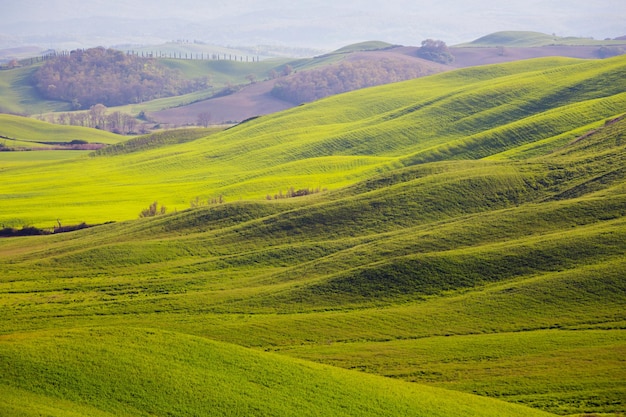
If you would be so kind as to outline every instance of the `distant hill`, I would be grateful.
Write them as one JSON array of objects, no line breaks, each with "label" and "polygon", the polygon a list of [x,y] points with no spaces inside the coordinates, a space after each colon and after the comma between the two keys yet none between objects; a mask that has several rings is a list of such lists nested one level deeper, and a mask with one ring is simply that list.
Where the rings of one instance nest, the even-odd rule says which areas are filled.
[{"label": "distant hill", "polygon": [[42,48],[35,46],[24,46],[20,47],[16,47],[3,49],[0,49],[0,65],[9,63],[14,60],[18,61],[22,59],[28,58],[39,55],[44,51]]},{"label": "distant hill", "polygon": [[196,123],[198,115],[202,113],[209,113],[213,123],[231,123],[289,108],[304,102],[309,102],[332,95],[367,87],[416,78],[450,70],[452,67],[417,58],[414,48],[399,47],[380,42],[367,42],[344,47],[332,53],[312,58],[288,62],[276,69],[283,71],[288,67],[288,73],[281,76],[275,70],[273,79],[248,85],[227,96],[214,98],[183,106],[149,113],[151,118],[161,123],[183,125]]},{"label": "distant hill", "polygon": [[536,32],[524,31],[503,31],[487,35],[465,44],[455,45],[457,47],[495,47],[499,46],[506,47],[528,47],[551,46],[603,46],[620,44],[621,40],[619,38],[614,40],[595,40],[591,38],[569,37],[563,37]]},{"label": "distant hill", "polygon": [[122,136],[100,130],[77,126],[67,126],[48,123],[30,118],[5,114],[0,114],[0,143],[4,143],[5,147],[28,148],[39,148],[48,146],[52,143],[69,143],[72,141],[84,141],[90,143],[115,144],[126,139]]},{"label": "distant hill", "polygon": [[367,42],[362,42],[345,46],[345,47],[340,48],[332,53],[345,53],[362,51],[379,50],[386,49],[394,46],[386,42],[378,41],[365,41]]},{"label": "distant hill", "polygon": [[480,38],[472,42],[455,46],[449,49],[455,58],[454,67],[465,67],[515,61],[543,57],[557,56],[587,59],[601,59],[626,53],[626,42],[622,40],[598,40],[570,37],[564,38],[536,32],[521,32],[510,31],[494,33]]},{"label": "distant hill", "polygon": [[[198,194],[223,195],[227,198],[260,198],[278,191],[278,187],[336,187],[394,165],[457,158],[481,158],[520,147],[518,152],[531,153],[552,148],[590,128],[592,124],[623,111],[623,56],[606,60],[582,60],[559,58],[546,58],[454,71],[335,96],[250,122],[207,139],[184,144],[191,159],[184,164],[179,156],[175,165],[166,164],[171,170],[144,171],[147,166],[138,161],[138,171],[127,178],[150,178],[154,188],[128,183],[128,202],[97,213],[94,219],[82,219],[83,205],[64,209],[64,214],[78,217],[77,221],[100,222],[134,217],[144,199],[159,199],[169,207],[185,205]],[[23,209],[0,205],[0,218],[8,219]],[[209,170],[191,180],[186,171],[190,165]],[[54,214],[39,213],[28,222],[39,226],[46,215],[56,219]],[[285,174],[295,183],[282,185],[275,179]],[[247,167],[245,174],[232,172],[232,166]],[[78,171],[93,171],[102,162],[97,158],[91,162],[95,167]],[[198,108],[189,116],[193,124],[197,123]],[[159,186],[161,176],[167,173],[170,180]],[[70,182],[61,188],[73,195]],[[11,183],[5,181],[4,186],[7,194]],[[173,178],[181,178],[182,187]],[[251,128],[256,134],[245,133]],[[158,158],[148,165],[158,164]]]},{"label": "distant hill", "polygon": [[[520,46],[507,47],[499,46],[476,46],[471,44],[449,48],[455,62],[447,66],[417,58],[418,47],[392,45],[382,42],[371,41],[347,46],[329,54],[288,62],[276,69],[289,65],[295,72],[289,76],[243,88],[230,96],[206,100],[189,105],[151,113],[152,117],[159,122],[179,125],[194,124],[199,113],[208,112],[212,115],[213,123],[234,122],[288,108],[301,103],[315,100],[330,95],[365,87],[438,73],[458,68],[523,60],[536,58],[557,56],[587,59],[598,59],[626,53],[626,45],[602,46],[595,45],[579,46],[538,46],[534,47]],[[494,43],[500,38],[520,45],[527,44],[533,39],[545,40],[546,35],[529,32],[503,32],[501,36],[488,36]],[[336,78],[346,66],[349,71],[343,71],[346,83]],[[379,76],[386,73],[386,77]]]},{"label": "distant hill", "polygon": [[[192,93],[111,108],[109,112],[119,111],[133,117],[148,114],[151,121],[139,120],[145,127],[196,125],[201,114],[213,124],[234,123],[253,117],[271,113],[330,95],[389,82],[394,82],[458,68],[553,56],[590,59],[606,58],[626,52],[626,41],[597,41],[579,38],[561,38],[534,32],[497,32],[470,43],[448,48],[455,60],[451,65],[445,66],[417,58],[419,47],[391,45],[381,41],[369,41],[348,45],[333,52],[308,58],[276,58],[257,61],[256,51],[224,48],[217,50],[212,46],[197,42],[182,41],[138,49],[128,46],[128,50],[148,56],[159,56],[158,61],[168,68],[182,75],[185,80],[204,80],[208,87]],[[0,111],[28,115],[71,110],[71,103],[44,99],[30,81],[38,69],[37,65],[0,72]]]}]

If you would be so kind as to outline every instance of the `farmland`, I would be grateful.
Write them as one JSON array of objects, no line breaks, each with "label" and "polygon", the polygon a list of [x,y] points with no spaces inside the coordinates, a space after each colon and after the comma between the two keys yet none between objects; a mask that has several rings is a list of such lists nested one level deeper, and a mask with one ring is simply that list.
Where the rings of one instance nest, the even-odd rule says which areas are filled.
[{"label": "farmland", "polygon": [[[599,60],[548,58],[464,69],[336,96],[242,123],[230,129],[189,130],[135,138],[71,160],[1,165],[0,223],[11,227],[87,223],[100,225],[70,233],[0,239],[0,394],[0,413],[20,415],[324,415],[523,416],[601,414],[620,416],[625,410],[626,239],[625,150],[626,58]],[[139,213],[155,200],[167,207],[167,213],[139,219]],[[320,189],[304,197],[272,198],[291,189]]]}]

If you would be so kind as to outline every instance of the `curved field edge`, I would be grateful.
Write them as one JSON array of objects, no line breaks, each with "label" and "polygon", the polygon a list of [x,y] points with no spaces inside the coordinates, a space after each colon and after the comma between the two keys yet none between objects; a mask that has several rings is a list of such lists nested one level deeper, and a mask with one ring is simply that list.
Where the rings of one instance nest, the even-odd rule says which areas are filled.
[{"label": "curved field edge", "polygon": [[[453,159],[477,159],[509,153],[517,159],[548,153],[580,135],[586,129],[597,126],[623,112],[626,96],[624,89],[625,57],[599,61],[588,61],[565,59],[543,59],[455,71],[436,76],[341,95],[247,122],[232,129],[190,142],[161,147],[138,153],[98,157],[60,163],[56,166],[7,168],[2,172],[4,189],[0,211],[0,221],[14,225],[27,224],[51,227],[59,218],[65,223],[95,223],[134,218],[155,199],[172,210],[185,210],[196,197],[206,201],[221,195],[227,201],[246,199],[261,200],[281,190],[311,188],[337,189],[405,165]],[[29,210],[33,206],[50,207],[44,211]]]},{"label": "curved field edge", "polygon": [[7,147],[11,147],[12,141],[6,139],[10,139],[19,142],[20,146],[44,147],[46,142],[70,142],[73,140],[82,140],[91,143],[114,144],[128,139],[127,137],[100,130],[77,126],[70,126],[56,125],[30,118],[6,114],[0,114],[0,139]]},{"label": "curved field edge", "polygon": [[[561,413],[622,411],[619,355],[623,350],[623,339],[610,343],[607,334],[623,331],[626,321],[624,273],[625,223],[624,119],[596,120],[593,131],[558,140],[534,158],[519,161],[491,160],[438,161],[401,168],[391,153],[386,157],[362,155],[363,160],[384,160],[389,171],[367,172],[366,180],[342,188],[297,199],[265,201],[235,201],[143,220],[106,225],[65,235],[1,239],[0,330],[9,339],[25,331],[108,325],[171,330],[250,347],[277,351],[382,373],[393,368],[399,378],[453,386],[458,389],[530,404]],[[419,375],[419,363],[400,370],[395,356],[385,354],[387,349],[414,353],[421,340],[434,351],[453,352],[454,341],[491,354],[468,358],[464,371],[482,375],[511,366],[510,356],[498,354],[493,345],[509,351],[520,343],[518,371],[526,359],[544,363],[542,382],[502,375],[492,382],[463,379],[457,368],[431,365],[431,375]],[[167,149],[166,169],[189,162],[183,156],[219,151],[223,137],[216,135],[174,146],[167,145],[142,152],[93,158],[117,162],[124,170],[130,161],[157,170],[160,165],[152,158]],[[534,352],[530,347],[568,338],[586,351],[563,352],[552,348]],[[606,366],[609,372],[584,376],[566,367],[578,365],[585,357],[589,368]],[[594,331],[603,332],[606,347],[589,345]],[[261,122],[239,126],[253,137]],[[281,157],[295,174],[298,163],[287,154]],[[463,358],[462,349],[445,358],[452,364]],[[286,137],[266,137],[278,150]],[[254,162],[259,171],[273,169],[265,160]],[[483,74],[514,69],[500,66],[477,72]],[[409,108],[400,117],[410,117],[417,109]],[[348,161],[355,155],[330,155]],[[240,149],[259,145],[246,140]],[[526,333],[507,338],[503,333]],[[563,360],[556,367],[554,353]],[[329,130],[351,123],[348,119]],[[150,183],[137,174],[135,181]],[[101,351],[87,343],[92,353]],[[203,150],[190,147],[202,143]]]},{"label": "curved field edge", "polygon": [[[10,400],[21,394],[36,400],[35,412],[58,407],[63,409],[63,416],[83,412],[93,415],[145,416],[176,415],[253,415],[263,416],[314,415],[486,416],[547,416],[547,413],[494,400],[435,388],[401,382],[292,359],[180,334],[147,329],[86,328],[82,329],[9,335],[0,338],[0,352],[3,380],[0,391],[8,394]],[[12,407],[25,415],[31,415],[32,405],[10,401],[3,408]],[[44,406],[42,399],[46,397],[51,401]],[[93,365],[86,370],[85,363]]]}]

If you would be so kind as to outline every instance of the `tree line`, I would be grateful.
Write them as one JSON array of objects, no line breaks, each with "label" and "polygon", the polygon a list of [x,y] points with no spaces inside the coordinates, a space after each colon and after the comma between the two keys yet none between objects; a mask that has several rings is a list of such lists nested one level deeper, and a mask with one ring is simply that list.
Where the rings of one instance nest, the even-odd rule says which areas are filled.
[{"label": "tree line", "polygon": [[378,60],[359,60],[342,62],[338,64],[315,70],[305,71],[293,74],[277,81],[271,92],[272,95],[283,100],[296,104],[317,100],[332,95],[372,86],[402,81],[432,74],[436,71],[426,65],[420,65],[405,59],[397,59],[386,58]]},{"label": "tree line", "polygon": [[152,58],[140,57],[115,50],[99,47],[83,50],[77,50],[70,53],[49,58],[34,74],[34,84],[41,95],[48,99],[70,102],[74,110],[83,109],[100,103],[106,106],[114,106],[147,101],[159,98],[181,95],[208,87],[208,77],[203,77],[191,80],[184,78],[181,72],[168,68]]},{"label": "tree line", "polygon": [[56,124],[78,126],[86,127],[104,130],[119,134],[128,134],[145,133],[145,126],[136,118],[128,114],[117,111],[109,114],[105,105],[99,103],[90,107],[88,111],[58,113],[57,115],[49,114],[42,118],[45,121]]}]

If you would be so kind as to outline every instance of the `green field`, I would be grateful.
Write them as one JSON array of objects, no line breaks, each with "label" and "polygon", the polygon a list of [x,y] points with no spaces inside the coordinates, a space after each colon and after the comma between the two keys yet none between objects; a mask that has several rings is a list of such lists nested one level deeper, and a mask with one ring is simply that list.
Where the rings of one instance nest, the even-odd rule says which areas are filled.
[{"label": "green field", "polygon": [[68,126],[51,124],[34,119],[4,114],[0,114],[0,140],[5,146],[10,147],[15,143],[32,147],[50,146],[45,143],[57,142],[59,143],[70,142],[73,140],[81,140],[90,143],[113,144],[126,140],[126,137],[115,134],[105,131],[77,126]]},{"label": "green field", "polygon": [[[0,223],[8,227],[109,223],[76,232],[0,239],[0,415],[102,416],[121,415],[377,415],[458,416],[623,415],[626,411],[626,281],[626,117],[626,57],[598,61],[551,58],[472,68],[336,96],[223,130],[182,131],[132,139],[78,159],[1,165]],[[169,208],[167,214],[138,219],[139,213],[155,200]],[[320,189],[305,197],[273,199],[291,189]]]},{"label": "green field", "polygon": [[497,47],[501,46],[512,47],[523,47],[560,46],[566,45],[569,46],[601,46],[624,45],[624,41],[616,40],[596,40],[592,38],[570,37],[564,37],[537,32],[523,31],[503,31],[487,35],[468,43],[456,46],[461,47]]}]

